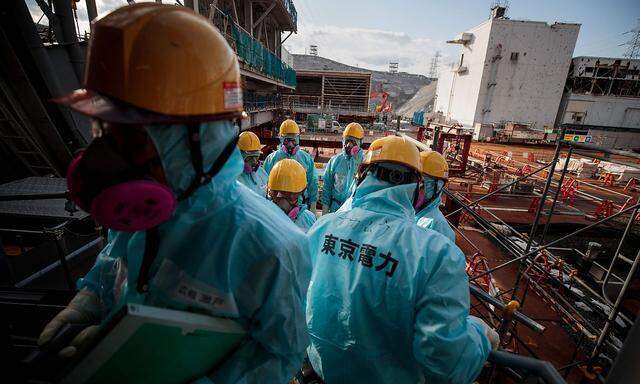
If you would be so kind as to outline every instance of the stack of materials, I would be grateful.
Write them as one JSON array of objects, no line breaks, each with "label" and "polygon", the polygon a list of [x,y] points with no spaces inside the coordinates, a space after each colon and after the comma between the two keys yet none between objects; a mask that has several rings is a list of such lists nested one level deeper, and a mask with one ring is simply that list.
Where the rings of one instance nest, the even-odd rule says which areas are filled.
[{"label": "stack of materials", "polygon": [[[587,178],[591,178],[595,177],[596,172],[598,168],[598,164],[589,159],[579,158],[581,159],[571,158],[569,162],[567,169],[570,172],[577,174],[578,177]],[[562,170],[566,162],[566,158],[560,158],[557,166],[556,167],[556,171]]]},{"label": "stack of materials", "polygon": [[613,174],[617,176],[616,179],[617,182],[624,183],[628,182],[632,178],[640,178],[640,169],[628,166],[615,164],[610,162],[602,161],[598,166],[601,173],[605,172]]}]

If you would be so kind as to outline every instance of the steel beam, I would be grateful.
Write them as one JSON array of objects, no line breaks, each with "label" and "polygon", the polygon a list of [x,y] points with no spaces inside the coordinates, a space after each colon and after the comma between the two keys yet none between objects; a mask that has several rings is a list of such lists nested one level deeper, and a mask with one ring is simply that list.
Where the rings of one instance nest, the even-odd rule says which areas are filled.
[{"label": "steel beam", "polygon": [[578,143],[576,142],[563,141],[564,144],[580,149],[607,153],[609,154],[622,156],[636,159],[640,161],[640,154],[634,152],[621,150],[611,149],[591,144]]},{"label": "steel beam", "polygon": [[540,243],[544,243],[544,240],[550,226],[552,216],[554,212],[555,208],[559,195],[563,182],[565,176],[568,168],[569,161],[572,155],[573,147],[570,147],[568,151],[564,166],[559,179],[550,208],[548,212]]}]

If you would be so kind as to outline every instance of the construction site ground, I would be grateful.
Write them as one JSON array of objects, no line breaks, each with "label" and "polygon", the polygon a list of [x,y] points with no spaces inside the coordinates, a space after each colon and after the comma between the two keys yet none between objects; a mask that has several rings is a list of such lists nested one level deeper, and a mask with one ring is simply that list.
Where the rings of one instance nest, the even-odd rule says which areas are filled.
[{"label": "construction site ground", "polygon": [[[567,174],[562,185],[569,183],[573,178],[578,182],[574,196],[563,200],[560,193],[551,222],[560,222],[586,225],[593,222],[597,210],[604,200],[612,202],[613,212],[618,212],[627,202],[636,200],[640,195],[637,191],[624,189],[626,184],[616,183],[608,185],[602,180]],[[470,158],[476,160],[480,160],[479,154],[491,154],[493,159],[502,156],[508,157],[510,164],[505,165],[502,172],[518,176],[518,169],[528,166],[531,172],[549,162],[553,158],[554,146],[535,146],[480,143],[473,142],[471,147]],[[506,222],[514,224],[526,224],[531,222],[535,212],[531,203],[535,196],[503,193],[498,194],[482,202],[481,205]],[[474,200],[489,192],[489,184],[476,179],[462,177],[451,179],[448,186],[449,190],[463,192],[468,199]],[[531,176],[531,180],[535,181],[535,195],[539,196],[545,181],[546,177],[543,173]],[[553,181],[559,181],[561,168],[557,166]],[[554,196],[557,187],[557,183],[551,187],[549,196]],[[587,157],[573,153],[572,158],[585,158]],[[527,154],[532,154],[536,160],[532,161],[527,158]],[[544,211],[547,211],[551,203],[547,200]],[[546,218],[543,214],[540,223],[545,223]]]},{"label": "construction site ground", "polygon": [[[583,352],[573,356],[576,345],[576,341],[564,330],[562,320],[539,295],[530,292],[521,311],[534,320],[546,327],[545,332],[541,335],[522,325],[516,325],[516,333],[521,342],[536,354],[538,358],[551,361],[557,369],[567,365],[573,360],[578,361],[586,358]],[[460,229],[464,234],[468,238],[486,254],[489,268],[495,267],[502,263],[509,261],[511,257],[475,228],[464,227]],[[506,292],[501,298],[507,303],[510,299],[511,290],[519,265],[513,264],[505,268],[499,270],[492,274],[496,285],[500,292]],[[466,255],[473,255],[476,250],[458,235],[457,244]],[[472,315],[480,313],[486,316],[488,312],[478,299],[472,298]],[[578,369],[571,369],[567,378],[568,383],[579,383],[583,376]],[[513,350],[519,354],[530,356],[533,355],[525,348],[511,343],[507,345],[503,345],[502,348]]]},{"label": "construction site ground", "polygon": [[[638,200],[639,194],[633,190],[625,190],[626,183],[607,184],[603,180],[591,178],[580,178],[575,175],[566,174],[563,184],[575,178],[577,187],[574,196],[563,200],[560,192],[547,237],[547,242],[595,222],[604,217],[597,212],[603,201],[611,201],[613,213],[618,213],[626,204]],[[523,326],[518,326],[517,334],[521,342],[529,347],[540,358],[551,361],[558,368],[586,358],[584,349],[574,354],[578,333],[563,321],[553,306],[534,291],[529,293],[521,310],[527,315],[547,327],[542,336]],[[506,224],[525,234],[529,233],[537,204],[534,199],[541,194],[547,175],[539,174],[532,177],[534,188],[530,195],[500,193],[481,202],[482,209],[477,212],[483,217],[494,224]],[[473,142],[471,147],[470,158],[481,161],[488,152],[494,160],[500,155],[507,158],[501,171],[517,177],[534,171],[552,160],[555,148],[551,146],[511,145]],[[486,258],[489,269],[513,259],[511,254],[495,244],[483,231],[475,228],[471,220],[471,224],[461,223],[461,232],[474,244],[471,244],[458,233],[457,243],[467,256],[472,255],[479,249]],[[558,247],[575,248],[585,250],[589,241],[600,241],[604,247],[615,248],[629,218],[628,214],[612,222],[558,244]],[[471,202],[489,193],[490,185],[468,173],[463,177],[450,179],[448,188],[461,194]],[[507,292],[503,300],[508,302],[520,264],[515,263],[496,271],[492,275],[500,292]],[[640,312],[640,281],[634,279],[628,297],[623,303],[622,312],[633,318]],[[622,253],[632,257],[637,237],[631,237],[622,248]],[[580,382],[582,375],[579,369],[572,369],[567,382]],[[541,217],[539,231],[544,226],[551,203],[550,198],[545,205]],[[550,188],[549,196],[553,197],[558,187],[557,183]],[[561,168],[557,166],[554,180],[559,181]],[[623,275],[627,266],[622,265],[616,268]],[[473,308],[482,310],[478,303],[475,299]],[[632,161],[619,157],[613,158],[628,163]],[[521,347],[518,353],[530,354]],[[573,153],[572,158],[586,157]],[[603,154],[591,153],[602,158]]]}]

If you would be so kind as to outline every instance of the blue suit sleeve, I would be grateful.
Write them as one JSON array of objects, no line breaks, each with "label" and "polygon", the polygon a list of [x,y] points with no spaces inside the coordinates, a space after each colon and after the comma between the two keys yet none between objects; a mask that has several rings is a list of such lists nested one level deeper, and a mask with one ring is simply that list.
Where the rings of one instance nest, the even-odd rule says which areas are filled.
[{"label": "blue suit sleeve", "polygon": [[200,383],[287,383],[301,367],[306,349],[309,342],[305,320],[304,307],[311,269],[308,257],[309,245],[307,238],[300,233],[293,235],[273,252],[278,256],[257,262],[247,268],[247,273],[250,277],[244,286],[239,287],[236,296],[239,308],[254,308],[257,302],[262,304],[253,313],[241,313],[241,316],[251,318],[249,336],[236,352],[218,369],[208,378],[201,378],[195,382]]},{"label": "blue suit sleeve", "polygon": [[296,221],[296,223],[305,233],[312,227],[316,220],[316,216],[311,212],[310,211],[305,209]]},{"label": "blue suit sleeve", "polygon": [[275,163],[274,164],[274,159],[277,152],[278,151],[273,151],[275,152],[270,153],[265,160],[263,165],[265,172],[266,170],[267,175],[269,175],[271,170]]},{"label": "blue suit sleeve", "polygon": [[453,230],[444,216],[438,209],[437,213],[438,217],[434,221],[434,229],[438,232],[442,234],[455,244],[456,240],[456,236],[454,230]]},{"label": "blue suit sleeve", "polygon": [[126,249],[128,242],[132,235],[131,233],[117,232],[110,230],[108,234],[108,243],[101,251],[96,258],[94,265],[84,277],[78,280],[77,286],[79,290],[86,288],[94,292],[100,299],[104,307],[104,314],[108,313],[114,305],[114,293],[115,283],[117,275],[125,270],[120,255],[126,254]]},{"label": "blue suit sleeve", "polygon": [[313,158],[308,154],[308,161],[309,163],[307,169],[307,178],[308,184],[307,188],[309,200],[311,202],[317,202],[318,198],[318,177],[316,169],[314,163]]},{"label": "blue suit sleeve", "polygon": [[490,344],[481,326],[473,321],[469,316],[469,293],[468,280],[464,268],[464,256],[458,248],[440,236],[434,236],[432,243],[437,242],[436,247],[431,246],[429,251],[437,251],[428,256],[436,261],[425,270],[431,269],[427,279],[419,293],[416,303],[416,322],[414,331],[413,352],[416,359],[422,364],[427,383],[470,383],[479,373],[490,352]]},{"label": "blue suit sleeve", "polygon": [[323,182],[322,206],[331,209],[330,205],[333,192],[333,185],[334,179],[333,175],[334,171],[335,156],[328,161],[324,174]]},{"label": "blue suit sleeve", "polygon": [[260,186],[261,187],[265,186],[265,189],[262,190],[262,192],[261,196],[265,197],[266,193],[266,186],[268,182],[268,175],[263,166],[260,166],[257,171],[256,174],[258,182]]}]

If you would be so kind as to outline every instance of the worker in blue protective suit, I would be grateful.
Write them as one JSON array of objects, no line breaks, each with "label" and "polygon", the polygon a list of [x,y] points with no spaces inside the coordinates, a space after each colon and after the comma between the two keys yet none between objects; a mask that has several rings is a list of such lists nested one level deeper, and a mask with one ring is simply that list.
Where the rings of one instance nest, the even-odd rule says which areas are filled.
[{"label": "worker in blue protective suit", "polygon": [[353,122],[347,125],[343,133],[343,151],[333,156],[327,164],[323,177],[322,210],[323,214],[336,211],[345,201],[348,198],[355,179],[355,175],[363,158],[363,152],[361,148],[364,135],[364,130],[360,124]]},{"label": "worker in blue protective suit", "polygon": [[416,207],[416,222],[420,227],[434,230],[440,233],[455,243],[456,238],[453,230],[439,208],[441,201],[441,195],[444,187],[448,179],[448,164],[442,155],[434,151],[425,151],[420,153],[422,164],[422,172],[423,178]]},{"label": "worker in blue protective suit", "polygon": [[361,167],[351,208],[321,217],[309,232],[313,270],[307,298],[307,321],[311,342],[307,352],[314,371],[327,383],[470,383],[480,371],[493,345],[497,345],[495,335],[481,320],[469,316],[469,290],[464,257],[460,250],[443,236],[433,231],[421,229],[415,225],[413,203],[417,197],[420,163],[418,150],[407,139],[391,136],[372,142]]},{"label": "worker in blue protective suit", "polygon": [[279,130],[280,147],[275,151],[268,155],[264,163],[264,168],[268,175],[274,165],[281,160],[286,158],[293,159],[300,163],[305,169],[307,181],[307,187],[303,199],[307,204],[312,213],[315,213],[318,197],[318,178],[313,159],[310,154],[300,149],[300,130],[297,124],[294,120],[288,119],[281,123]]},{"label": "worker in blue protective suit", "polygon": [[300,203],[300,198],[307,186],[305,170],[298,162],[292,159],[283,159],[276,164],[272,169],[269,175],[268,182],[268,191],[267,195],[268,199],[272,201],[301,229],[305,232],[316,222],[316,216],[308,210],[306,204]]},{"label": "worker in blue protective suit", "polygon": [[240,134],[238,141],[238,146],[244,160],[244,168],[238,179],[242,183],[257,194],[264,197],[266,194],[266,188],[268,177],[266,172],[260,163],[259,159],[261,152],[261,145],[258,137],[254,132],[246,131]]},{"label": "worker in blue protective suit", "polygon": [[[103,321],[123,303],[137,303],[234,319],[248,333],[240,346],[209,374],[194,381],[198,383],[286,383],[300,366],[308,341],[302,307],[310,273],[307,238],[276,206],[242,186],[237,180],[243,168],[242,156],[236,146],[238,129],[233,121],[241,116],[240,73],[236,56],[214,25],[187,8],[149,3],[121,7],[93,23],[86,70],[86,88],[57,100],[94,119],[94,140],[70,165],[67,181],[72,199],[112,233],[109,243],[99,254],[92,269],[78,283],[79,294],[44,328],[38,343],[47,343],[67,323],[91,323],[59,355],[66,358],[82,352]],[[142,68],[146,71],[137,76],[123,76]],[[175,55],[166,55],[166,47],[172,48]]]}]

